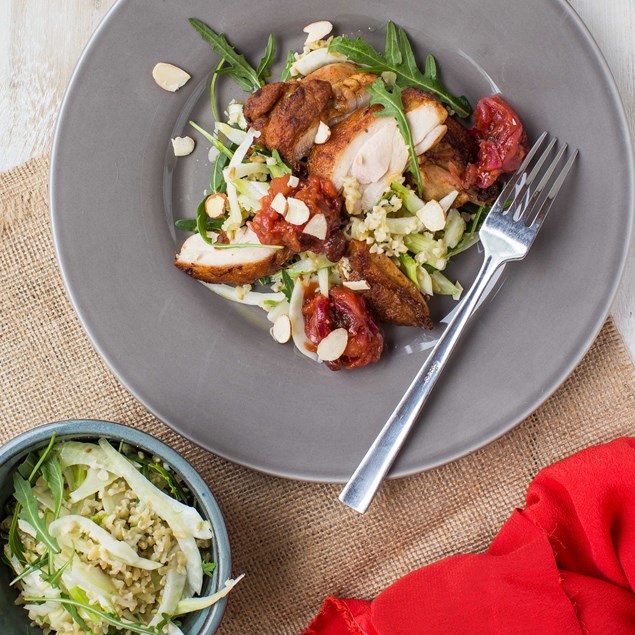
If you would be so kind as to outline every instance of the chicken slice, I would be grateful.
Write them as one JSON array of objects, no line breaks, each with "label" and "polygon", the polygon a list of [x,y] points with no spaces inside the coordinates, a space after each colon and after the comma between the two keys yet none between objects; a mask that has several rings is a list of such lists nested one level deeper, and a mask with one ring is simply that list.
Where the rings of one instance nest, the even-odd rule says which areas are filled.
[{"label": "chicken slice", "polygon": [[337,62],[325,66],[315,71],[306,77],[304,81],[311,79],[317,79],[330,82],[333,92],[333,99],[326,114],[325,122],[330,125],[334,125],[355,111],[366,106],[370,103],[370,93],[365,89],[377,79],[377,74],[362,71],[359,67],[350,62]]},{"label": "chicken slice", "polygon": [[454,202],[453,207],[459,207],[467,202],[472,202],[478,205],[486,204],[493,201],[499,194],[500,189],[497,184],[485,190],[474,187],[464,188],[463,180],[468,164],[476,162],[478,158],[478,144],[463,125],[453,117],[449,117],[446,122],[447,132],[441,142],[420,158],[420,171],[423,183],[425,200],[440,200],[448,194],[455,190],[460,193]]},{"label": "chicken slice", "polygon": [[380,321],[409,326],[431,329],[433,325],[426,300],[415,286],[385,254],[372,254],[365,243],[353,239],[348,246],[347,256],[340,261],[339,268],[343,281],[365,280],[371,288],[367,290],[359,291],[367,300],[374,314]]},{"label": "chicken slice", "polygon": [[300,81],[280,82],[266,85],[251,94],[244,108],[244,115],[250,126],[261,132],[260,142],[270,149],[277,149],[284,160],[293,165],[307,155],[313,143],[320,121],[326,119],[327,108],[333,97],[331,85],[326,80],[306,80]]},{"label": "chicken slice", "polygon": [[[313,147],[309,156],[309,172],[331,180],[338,190],[342,190],[346,176],[354,176],[360,184],[362,212],[370,209],[393,180],[401,175],[406,168],[409,158],[408,149],[393,117],[375,116],[383,107],[375,105],[358,110],[331,128],[331,136],[327,142]],[[427,151],[442,138],[446,131],[445,122],[448,116],[447,110],[429,94],[414,88],[407,88],[402,91],[402,99],[416,148],[423,152]]]},{"label": "chicken slice", "polygon": [[[218,249],[205,242],[199,234],[194,234],[184,242],[179,253],[175,256],[175,265],[192,277],[210,283],[248,284],[278,271],[287,260],[291,257],[292,253],[288,248],[277,250],[265,247],[246,247],[230,249]],[[251,228],[245,227],[236,233],[235,237],[231,244],[261,244],[258,238]]]}]

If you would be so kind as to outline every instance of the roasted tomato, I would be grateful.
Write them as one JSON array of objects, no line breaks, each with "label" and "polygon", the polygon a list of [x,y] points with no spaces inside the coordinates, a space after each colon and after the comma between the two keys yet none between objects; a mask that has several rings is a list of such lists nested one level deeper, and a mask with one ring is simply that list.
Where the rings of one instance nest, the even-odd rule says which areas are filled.
[{"label": "roasted tomato", "polygon": [[[309,250],[315,253],[323,253],[334,263],[342,257],[345,247],[345,240],[342,228],[342,217],[341,212],[342,200],[330,180],[311,175],[306,180],[300,180],[297,186],[293,187],[289,185],[290,174],[272,180],[269,193],[261,201],[261,209],[251,222],[251,226],[262,244],[283,245],[298,253]],[[309,208],[309,217],[306,222],[300,225],[291,224],[277,211],[270,206],[273,200],[279,192],[286,198],[293,198],[303,202]],[[309,222],[318,215],[324,215],[326,228],[323,238],[303,232]]]},{"label": "roasted tomato", "polygon": [[383,336],[368,308],[366,301],[362,296],[345,287],[332,287],[328,298],[321,294],[307,295],[302,311],[305,321],[305,332],[310,341],[316,346],[332,331],[338,328],[344,328],[348,333],[348,341],[344,352],[341,357],[334,361],[326,361],[325,364],[332,370],[340,370],[343,366],[349,369],[358,368],[379,360],[383,349]]},{"label": "roasted tomato", "polygon": [[481,99],[478,103],[474,114],[475,124],[471,131],[479,146],[478,161],[468,167],[464,180],[464,184],[467,188],[475,185],[482,189],[490,188],[502,174],[516,171],[527,153],[528,148],[526,135],[519,118],[509,105],[499,95]]}]

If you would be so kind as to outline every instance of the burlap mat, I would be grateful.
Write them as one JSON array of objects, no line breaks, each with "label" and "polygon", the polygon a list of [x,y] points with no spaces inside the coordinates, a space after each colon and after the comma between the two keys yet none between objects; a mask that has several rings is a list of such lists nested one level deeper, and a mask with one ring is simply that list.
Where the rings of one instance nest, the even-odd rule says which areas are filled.
[{"label": "burlap mat", "polygon": [[69,418],[100,418],[137,426],[168,442],[193,464],[211,485],[225,516],[233,550],[235,572],[247,572],[247,578],[232,592],[221,635],[292,635],[302,630],[318,609],[325,594],[370,598],[408,571],[457,552],[483,551],[514,506],[522,505],[526,486],[539,469],[580,449],[633,432],[635,416],[634,370],[620,336],[610,319],[581,365],[552,399],[508,435],[475,454],[434,471],[385,484],[373,507],[362,517],[336,501],[340,486],[292,482],[256,473],[210,455],[170,431],[143,408],[113,377],[91,346],[65,294],[56,263],[49,227],[47,203],[47,158],[39,158],[0,177],[0,441],[4,442],[23,430],[41,423]]}]

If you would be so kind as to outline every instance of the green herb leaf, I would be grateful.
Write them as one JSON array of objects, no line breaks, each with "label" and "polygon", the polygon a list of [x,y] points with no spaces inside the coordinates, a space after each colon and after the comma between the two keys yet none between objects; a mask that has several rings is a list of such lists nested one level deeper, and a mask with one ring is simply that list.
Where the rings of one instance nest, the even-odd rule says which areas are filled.
[{"label": "green herb leaf", "polygon": [[204,136],[218,151],[226,155],[228,159],[232,158],[234,153],[225,146],[221,141],[205,130],[193,121],[189,121],[188,123]]},{"label": "green herb leaf", "polygon": [[288,81],[290,77],[290,73],[291,67],[295,61],[295,55],[294,51],[289,51],[287,55],[286,65],[281,74],[280,81],[284,82]]},{"label": "green herb leaf", "polygon": [[470,104],[464,96],[458,97],[451,94],[443,85],[439,79],[435,59],[431,54],[426,58],[425,73],[422,73],[418,67],[412,47],[405,31],[401,28],[396,32],[393,22],[388,22],[386,29],[386,40],[385,55],[360,38],[352,40],[344,36],[337,36],[330,43],[328,50],[344,54],[352,61],[358,64],[369,67],[368,71],[380,73],[386,71],[393,71],[397,78],[397,84],[402,87],[408,86],[418,88],[431,92],[443,103],[449,106],[455,113],[464,118],[469,116],[472,111]]},{"label": "green herb leaf", "polygon": [[210,99],[212,112],[214,117],[215,121],[219,121],[219,119],[216,105],[215,88],[217,79],[220,71],[225,61],[222,57],[213,74],[210,85]]},{"label": "green herb leaf", "polygon": [[70,557],[59,569],[52,573],[41,573],[41,578],[53,586],[57,587],[59,586],[59,582],[64,572],[72,563],[75,552],[74,551]]},{"label": "green herb leaf", "polygon": [[205,207],[205,203],[208,197],[206,196],[199,204],[197,208],[196,216],[197,230],[204,242],[210,245],[214,244],[212,240],[208,235],[207,224],[208,217],[206,213]]},{"label": "green herb leaf", "polygon": [[391,116],[395,118],[398,127],[407,146],[410,158],[410,170],[416,179],[419,196],[423,196],[423,185],[411,131],[409,127],[401,96],[401,89],[398,85],[388,88],[380,77],[370,86],[367,89],[371,96],[371,105],[378,104],[383,106],[383,110],[376,112],[375,116]]},{"label": "green herb leaf", "polygon": [[[175,221],[175,225],[178,229],[195,233],[198,233],[197,223],[197,219],[180,219]],[[221,229],[224,219],[220,218],[221,219],[207,219],[207,223],[206,227],[207,231],[217,231]]]},{"label": "green herb leaf", "polygon": [[224,192],[226,189],[226,183],[223,175],[223,171],[229,160],[225,154],[219,153],[215,160],[210,179],[210,185],[211,191],[215,193]]},{"label": "green herb leaf", "polygon": [[34,472],[35,467],[38,462],[38,456],[34,452],[30,452],[22,463],[17,467],[18,471],[23,478],[29,479],[31,474]]},{"label": "green herb leaf", "polygon": [[270,33],[265,51],[261,60],[260,61],[256,72],[261,86],[265,84],[266,79],[271,75],[271,67],[275,60],[276,52],[276,45],[274,36]]},{"label": "green herb leaf", "polygon": [[17,502],[13,515],[8,536],[8,544],[11,551],[21,564],[27,564],[27,562],[20,537],[19,538],[18,527],[19,514],[21,510],[21,506]]},{"label": "green herb leaf", "polygon": [[62,504],[64,489],[64,480],[61,465],[57,453],[53,451],[47,458],[42,465],[42,475],[53,495],[55,502],[54,519],[58,519]]},{"label": "green herb leaf", "polygon": [[27,479],[27,477],[23,475],[22,476],[30,482],[28,483],[33,483],[43,463],[46,459],[50,452],[54,444],[56,436],[56,433],[53,433],[49,442],[47,446],[41,454],[39,459],[32,469]]},{"label": "green herb leaf", "polygon": [[283,292],[288,301],[290,301],[294,287],[294,282],[289,274],[286,270],[282,270],[281,273],[282,279],[284,286]]},{"label": "green herb leaf", "polygon": [[217,566],[215,562],[203,562],[202,565],[204,575],[206,575],[210,577],[212,577],[215,570],[216,570]]},{"label": "green herb leaf", "polygon": [[389,21],[386,26],[386,43],[384,56],[387,64],[396,67],[400,65],[402,61],[402,57],[400,52],[396,29],[393,22]]},{"label": "green herb leaf", "polygon": [[9,586],[12,586],[19,581],[31,573],[42,568],[48,559],[47,554],[41,556],[28,566],[17,576],[10,582]]},{"label": "green herb leaf", "polygon": [[[150,635],[157,635],[157,629],[146,627],[140,624],[122,620],[117,615],[105,612],[87,603],[81,602],[64,597],[54,598],[38,597],[28,596],[23,598],[26,603],[55,602],[62,604],[66,607],[75,607],[80,608],[85,611],[90,612],[97,616],[103,621],[124,631],[128,631]],[[84,622],[83,629],[88,630]]]},{"label": "green herb leaf", "polygon": [[224,35],[218,34],[206,24],[199,20],[191,17],[189,21],[192,26],[220,57],[225,60],[228,66],[217,71],[218,73],[230,75],[239,86],[247,92],[251,92],[256,89],[260,88],[264,83],[259,75],[258,71],[252,67],[242,54],[239,54],[235,49],[228,41]]},{"label": "green herb leaf", "polygon": [[33,493],[30,483],[17,473],[14,473],[13,477],[14,487],[15,488],[14,495],[16,499],[21,506],[20,517],[30,523],[35,529],[39,540],[51,551],[59,554],[60,550],[56,540],[50,535],[44,520],[39,517],[39,510],[38,503]]}]

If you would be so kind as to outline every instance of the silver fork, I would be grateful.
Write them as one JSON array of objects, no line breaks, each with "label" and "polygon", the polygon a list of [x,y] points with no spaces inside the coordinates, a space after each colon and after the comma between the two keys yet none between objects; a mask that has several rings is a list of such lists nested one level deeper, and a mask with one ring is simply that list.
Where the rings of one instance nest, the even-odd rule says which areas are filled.
[{"label": "silver fork", "polygon": [[382,481],[398,454],[470,318],[487,290],[488,285],[497,269],[506,262],[523,259],[527,254],[578,154],[577,150],[571,152],[565,163],[561,165],[567,151],[567,143],[563,145],[552,159],[557,140],[544,132],[534,145],[518,170],[507,183],[492,208],[479,232],[484,251],[484,262],[474,283],[458,308],[456,313],[406,392],[339,496],[339,500],[361,513],[365,512],[372,501]]}]

